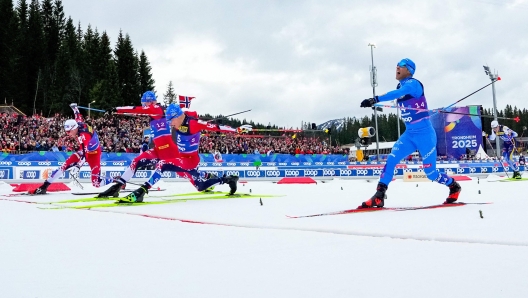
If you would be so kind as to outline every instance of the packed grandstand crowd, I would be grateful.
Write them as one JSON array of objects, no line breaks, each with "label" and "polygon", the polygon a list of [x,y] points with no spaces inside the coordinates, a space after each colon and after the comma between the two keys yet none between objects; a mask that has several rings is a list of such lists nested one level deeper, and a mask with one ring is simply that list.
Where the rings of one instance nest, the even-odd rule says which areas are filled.
[{"label": "packed grandstand crowd", "polygon": [[[58,151],[76,151],[77,142],[65,134],[63,124],[67,117],[57,114],[48,118],[38,115],[19,118],[16,114],[2,113],[0,119],[1,130],[0,135],[0,151],[7,152]],[[339,154],[344,155],[348,154],[348,150],[337,146],[330,146],[324,138],[297,136],[293,139],[291,134],[275,136],[264,136],[228,134],[202,134],[200,146],[200,153],[213,153],[217,151],[223,154],[227,153],[236,154],[266,154],[273,153],[296,154]],[[96,130],[104,152],[116,152],[139,153],[144,142],[144,129],[148,128],[148,119],[144,117],[127,117],[105,114],[104,116],[93,119],[87,117],[86,122]]]}]

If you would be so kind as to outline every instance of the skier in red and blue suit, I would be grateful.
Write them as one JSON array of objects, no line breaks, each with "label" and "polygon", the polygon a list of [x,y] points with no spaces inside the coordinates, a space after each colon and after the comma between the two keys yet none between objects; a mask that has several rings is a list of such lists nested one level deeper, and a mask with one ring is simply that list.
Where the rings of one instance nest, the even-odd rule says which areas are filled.
[{"label": "skier in red and blue suit", "polygon": [[202,130],[231,133],[235,133],[238,131],[232,127],[206,122],[197,118],[196,112],[184,112],[178,104],[171,103],[167,108],[166,113],[166,119],[171,127],[177,131],[177,143],[179,154],[170,158],[160,158],[153,173],[147,182],[142,186],[124,198],[120,198],[120,201],[131,202],[142,202],[145,193],[156,183],[160,180],[162,172],[168,171],[175,172],[181,177],[189,179],[198,191],[202,191],[215,185],[227,183],[230,188],[230,195],[234,194],[237,188],[236,184],[238,180],[238,176],[216,177],[215,175],[198,170],[200,159],[198,152]]},{"label": "skier in red and blue suit", "polygon": [[146,91],[141,98],[141,102],[142,106],[125,106],[116,108],[116,114],[143,115],[150,117],[150,126],[153,137],[154,148],[144,151],[132,160],[131,164],[126,168],[124,173],[119,177],[114,177],[116,183],[103,192],[98,195],[98,197],[119,197],[119,191],[125,187],[127,181],[131,179],[139,167],[144,167],[150,165],[155,165],[161,159],[168,159],[179,155],[177,144],[173,141],[169,125],[165,117],[165,113],[163,107],[157,103],[156,96],[153,91]]}]

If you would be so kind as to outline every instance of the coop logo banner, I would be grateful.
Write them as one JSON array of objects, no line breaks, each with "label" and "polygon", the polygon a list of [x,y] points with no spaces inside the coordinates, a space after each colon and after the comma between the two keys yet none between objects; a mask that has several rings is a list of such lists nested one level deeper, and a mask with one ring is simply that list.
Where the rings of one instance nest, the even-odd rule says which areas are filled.
[{"label": "coop logo banner", "polygon": [[231,170],[227,170],[223,173],[227,176],[238,176],[239,178],[243,178],[244,176],[244,172],[242,171]]},{"label": "coop logo banner", "polygon": [[[333,169],[325,169],[323,170],[322,171],[322,175],[325,176],[336,176],[336,171]],[[306,170],[305,171],[306,173]]]},{"label": "coop logo banner", "polygon": [[79,178],[84,179],[91,179],[91,171],[80,171],[79,174]]},{"label": "coop logo banner", "polygon": [[372,176],[372,170],[364,169],[356,169],[358,170],[354,170],[356,171],[356,175],[359,176]]},{"label": "coop logo banner", "polygon": [[[13,165],[22,166],[59,166],[59,162],[55,161],[20,161],[10,162],[10,161],[7,163],[13,163]],[[1,165],[3,165],[1,161],[0,164]]]},{"label": "coop logo banner", "polygon": [[[319,171],[314,169],[315,170],[304,170],[304,175],[305,177],[309,177],[320,176],[319,173]],[[324,174],[324,171],[328,171],[327,176],[332,176],[335,174],[331,174],[335,171],[333,170],[323,170],[323,172]]]},{"label": "coop logo banner", "polygon": [[245,171],[245,176],[248,178],[254,178],[265,177],[265,171],[255,170],[251,170],[249,171]]},{"label": "coop logo banner", "polygon": [[300,176],[300,171],[298,170],[285,170],[285,176],[288,177],[296,177]]},{"label": "coop logo banner", "polygon": [[151,175],[152,171],[146,171],[142,170],[144,171],[136,171],[136,172],[133,177],[136,178],[149,178]]},{"label": "coop logo banner", "polygon": [[24,171],[20,171],[20,173],[19,178],[24,179],[40,179],[40,171],[36,170],[28,170]]},{"label": "coop logo banner", "polygon": [[167,171],[163,172],[161,174],[162,179],[163,178],[177,178],[177,176],[175,172]]},{"label": "coop logo banner", "polygon": [[267,171],[266,172],[266,177],[277,178],[275,177],[280,177],[284,176],[284,171],[274,170],[269,170]]},{"label": "coop logo banner", "polygon": [[102,176],[114,178],[118,176],[123,176],[121,175],[125,172],[123,171],[106,171]]},{"label": "coop logo banner", "polygon": [[11,170],[12,169],[6,168],[1,168],[0,171],[0,179],[12,179]]}]

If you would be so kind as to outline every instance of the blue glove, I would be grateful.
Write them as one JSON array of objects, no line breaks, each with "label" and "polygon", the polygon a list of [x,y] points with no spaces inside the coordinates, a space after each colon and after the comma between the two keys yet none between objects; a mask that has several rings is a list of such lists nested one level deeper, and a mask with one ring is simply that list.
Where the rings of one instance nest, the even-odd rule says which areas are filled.
[{"label": "blue glove", "polygon": [[376,96],[373,98],[366,99],[362,101],[360,107],[372,107],[374,104],[379,102],[378,97],[379,96]]}]

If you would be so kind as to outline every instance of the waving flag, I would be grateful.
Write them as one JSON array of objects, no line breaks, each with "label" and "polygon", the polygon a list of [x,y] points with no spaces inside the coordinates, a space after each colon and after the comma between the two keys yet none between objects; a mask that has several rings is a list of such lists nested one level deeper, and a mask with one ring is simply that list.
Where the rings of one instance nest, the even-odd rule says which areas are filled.
[{"label": "waving flag", "polygon": [[180,108],[185,108],[189,109],[191,104],[192,99],[196,98],[195,97],[191,97],[179,95],[178,97],[180,106]]}]

